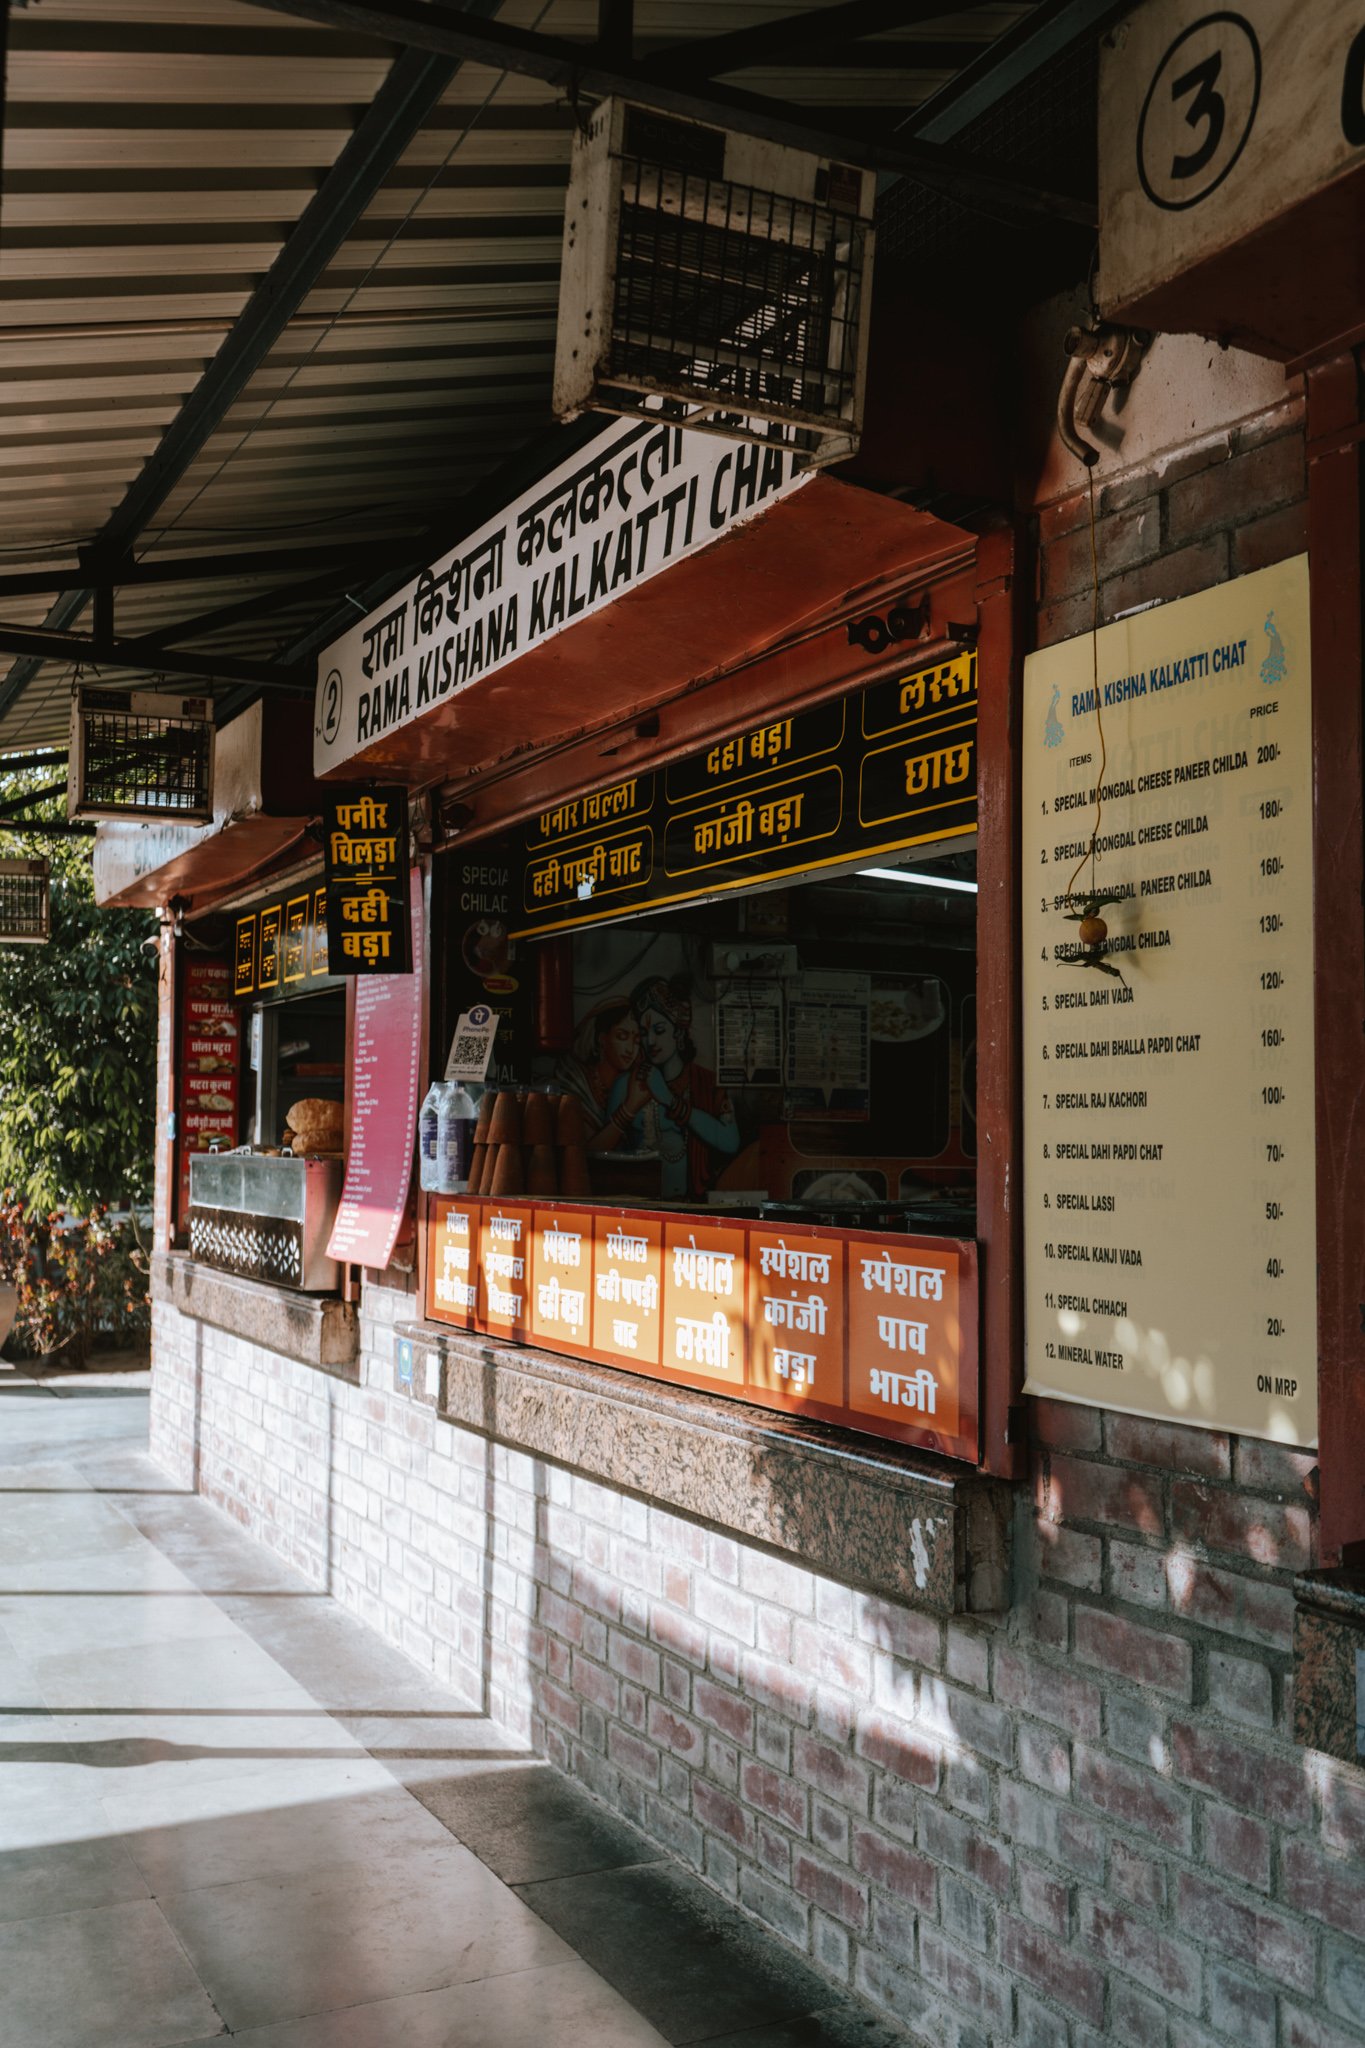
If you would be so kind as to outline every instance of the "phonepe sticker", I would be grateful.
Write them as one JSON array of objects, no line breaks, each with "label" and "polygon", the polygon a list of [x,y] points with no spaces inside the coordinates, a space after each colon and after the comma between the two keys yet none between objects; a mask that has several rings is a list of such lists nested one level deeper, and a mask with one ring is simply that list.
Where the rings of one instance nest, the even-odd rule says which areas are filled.
[{"label": "phonepe sticker", "polygon": [[483,1083],[491,1060],[498,1022],[497,1016],[488,1005],[481,1004],[460,1015],[453,1037],[444,1076],[447,1081]]}]

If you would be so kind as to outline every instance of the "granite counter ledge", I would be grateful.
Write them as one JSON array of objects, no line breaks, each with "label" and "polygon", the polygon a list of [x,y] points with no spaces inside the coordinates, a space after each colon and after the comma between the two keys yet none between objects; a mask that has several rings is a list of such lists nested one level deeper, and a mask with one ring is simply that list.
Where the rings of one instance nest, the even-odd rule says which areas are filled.
[{"label": "granite counter ledge", "polygon": [[795,1418],[536,1349],[499,1343],[425,1322],[398,1323],[395,1336],[412,1344],[412,1386],[434,1385],[441,1418],[789,1557],[859,1590],[875,1592],[934,1614],[1003,1611],[1009,1600],[1010,1489],[1004,1483],[941,1460]]},{"label": "granite counter ledge", "polygon": [[195,1261],[185,1253],[155,1253],[152,1260],[152,1298],[169,1303],[184,1316],[230,1332],[241,1339],[354,1384],[360,1381],[358,1317],[355,1307],[336,1296],[303,1294],[277,1285],[236,1277]]}]

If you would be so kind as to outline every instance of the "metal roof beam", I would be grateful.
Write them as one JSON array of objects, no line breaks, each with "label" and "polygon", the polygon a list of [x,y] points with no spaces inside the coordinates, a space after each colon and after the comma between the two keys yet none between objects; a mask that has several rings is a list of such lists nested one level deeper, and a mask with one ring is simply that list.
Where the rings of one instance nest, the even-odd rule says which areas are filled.
[{"label": "metal roof beam", "polygon": [[550,83],[570,95],[620,96],[659,111],[878,170],[901,174],[949,192],[963,204],[983,203],[994,210],[1046,216],[1094,228],[1094,205],[988,171],[969,157],[936,144],[902,141],[821,124],[799,107],[761,95],[715,85],[700,89],[603,52],[598,45],[549,37],[434,0],[383,0],[383,4],[360,4],[360,0],[249,0],[249,4],[332,26],[348,27]]},{"label": "metal roof beam", "polygon": [[[297,569],[333,567],[342,576],[348,567],[373,573],[377,552],[374,543],[352,543],[345,546],[310,545],[119,562],[108,572],[107,581],[113,588],[230,580]],[[53,593],[93,587],[96,578],[88,564],[72,571],[0,571],[0,598]]]},{"label": "metal roof beam", "polygon": [[907,133],[922,141],[951,143],[971,124],[1084,36],[1098,36],[1114,21],[1131,10],[1132,0],[1050,0],[981,54],[981,58],[898,124],[898,133]]},{"label": "metal roof beam", "polygon": [[115,639],[97,642],[94,637],[57,629],[0,622],[0,653],[13,653],[33,660],[36,665],[55,660],[100,670],[119,668],[145,673],[151,669],[196,680],[249,684],[255,688],[311,691],[314,682],[307,668],[251,662],[227,655],[216,657],[187,655],[170,651],[150,657],[138,644]]},{"label": "metal roof beam", "polygon": [[[643,67],[652,73],[700,81],[751,67],[799,65],[825,50],[832,39],[856,40],[886,30],[942,18],[949,9],[945,0],[843,0],[843,4],[828,5],[716,36],[695,39],[652,54]],[[984,0],[967,0],[954,13]]]},{"label": "metal roof beam", "polygon": [[512,454],[461,500],[448,521],[411,540],[387,562],[372,556],[372,573],[352,597],[348,592],[348,609],[336,608],[285,648],[280,658],[287,663],[307,659],[338,637],[357,617],[369,612],[427,565],[437,560],[544,477],[555,464],[573,456],[610,428],[612,421],[590,410],[571,422],[550,428],[547,433]]},{"label": "metal roof beam", "polygon": [[4,827],[5,831],[21,836],[68,837],[94,836],[97,826],[92,822],[21,820],[12,822]]},{"label": "metal roof beam", "polygon": [[[150,659],[172,656],[177,645],[315,598],[335,597],[343,593],[347,572],[335,567],[316,576],[254,594],[130,640],[127,645],[144,649]],[[373,573],[377,551],[371,551],[369,575]]]},{"label": "metal roof beam", "polygon": [[7,97],[7,75],[10,19],[10,0],[0,0],[0,197],[4,194],[4,138],[5,116],[8,104]]},{"label": "metal roof beam", "polygon": [[32,790],[0,803],[0,819],[12,820],[16,826],[20,821],[22,812],[31,805],[41,800],[48,800],[57,795],[65,795],[68,783],[64,780]]},{"label": "metal roof beam", "polygon": [[[142,470],[87,551],[94,573],[88,582],[67,589],[50,609],[45,625],[52,634],[63,635],[82,614],[96,587],[139,538],[181,479],[347,238],[385,177],[391,172],[454,76],[459,53],[422,51],[409,46],[398,58],[319,188],[288,235],[268,273],[256,287],[214,357]],[[0,720],[12,708],[45,658],[35,650],[14,664],[0,690]],[[498,0],[473,0],[472,13],[496,7]]]}]

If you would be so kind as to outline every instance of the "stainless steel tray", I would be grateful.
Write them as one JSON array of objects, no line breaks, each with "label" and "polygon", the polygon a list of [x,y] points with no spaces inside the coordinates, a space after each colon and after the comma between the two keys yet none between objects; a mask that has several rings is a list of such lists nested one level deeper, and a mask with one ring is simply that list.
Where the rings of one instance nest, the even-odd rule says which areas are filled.
[{"label": "stainless steel tray", "polygon": [[339,1266],[325,1251],[341,1195],[344,1168],[340,1161],[233,1152],[192,1156],[190,1163],[190,1250],[193,1257],[226,1272],[313,1292],[334,1290],[339,1284]]}]

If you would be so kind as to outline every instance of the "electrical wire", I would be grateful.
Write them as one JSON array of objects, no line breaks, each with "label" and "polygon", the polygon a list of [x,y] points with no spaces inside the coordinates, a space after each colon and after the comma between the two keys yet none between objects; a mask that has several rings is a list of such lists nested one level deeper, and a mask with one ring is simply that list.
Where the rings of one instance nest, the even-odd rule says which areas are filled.
[{"label": "electrical wire", "polygon": [[1107,750],[1102,717],[1098,672],[1098,640],[1100,604],[1096,526],[1094,471],[1093,464],[1087,470],[1089,505],[1089,531],[1092,577],[1092,689],[1100,751],[1100,764],[1095,793],[1095,815],[1088,845],[1072,874],[1066,890],[1067,904],[1072,904],[1075,881],[1089,860],[1091,871],[1091,893],[1096,893],[1097,842],[1102,819],[1104,779],[1107,765]]}]

